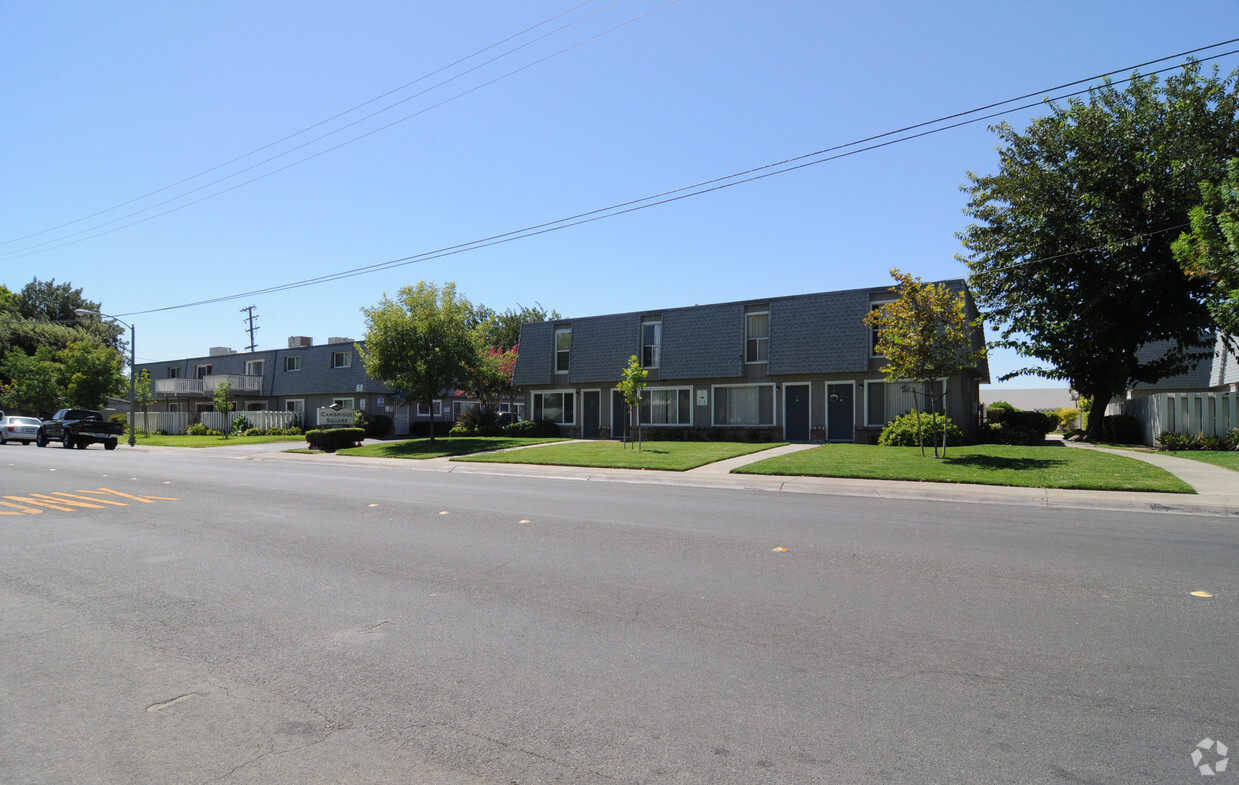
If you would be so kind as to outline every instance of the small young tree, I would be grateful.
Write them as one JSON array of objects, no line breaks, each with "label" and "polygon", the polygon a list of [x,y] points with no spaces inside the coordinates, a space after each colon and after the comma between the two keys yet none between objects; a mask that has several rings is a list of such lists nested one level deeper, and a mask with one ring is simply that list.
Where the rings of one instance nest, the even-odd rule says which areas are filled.
[{"label": "small young tree", "polygon": [[134,383],[135,395],[135,405],[139,407],[143,413],[143,434],[149,436],[149,418],[150,408],[153,404],[155,399],[152,393],[152,388],[149,370],[145,369],[136,378]]},{"label": "small young tree", "polygon": [[641,365],[637,355],[632,355],[627,366],[622,370],[622,379],[617,386],[628,408],[630,431],[634,426],[634,411],[638,415],[635,419],[635,430],[637,437],[637,448],[641,449],[640,419],[639,414],[642,393],[646,385],[648,373]]},{"label": "small young tree", "polygon": [[214,406],[216,411],[220,413],[223,419],[223,426],[221,430],[224,439],[229,438],[230,426],[230,422],[229,413],[232,407],[231,393],[232,389],[232,385],[230,379],[225,379],[217,385],[214,392]]},{"label": "small young tree", "polygon": [[[874,309],[865,318],[867,325],[879,331],[876,352],[888,361],[881,369],[888,382],[915,381],[925,392],[931,414],[936,411],[936,404],[948,394],[945,385],[940,396],[933,395],[933,382],[940,378],[959,375],[978,361],[984,349],[972,347],[972,324],[966,318],[963,294],[953,291],[944,284],[924,284],[917,278],[893,268],[891,274],[898,284],[891,289],[898,294],[898,299]],[[921,430],[919,395],[913,394],[918,418],[918,440],[923,457],[925,452]],[[939,458],[938,443],[934,439],[934,455]],[[941,454],[946,452],[945,430]]]}]

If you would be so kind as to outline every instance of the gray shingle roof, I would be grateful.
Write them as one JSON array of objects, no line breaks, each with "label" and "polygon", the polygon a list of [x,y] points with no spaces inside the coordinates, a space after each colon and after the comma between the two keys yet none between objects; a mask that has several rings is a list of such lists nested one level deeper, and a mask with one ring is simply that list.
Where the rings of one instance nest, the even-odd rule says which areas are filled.
[{"label": "gray shingle roof", "polygon": [[739,376],[743,370],[744,308],[742,302],[672,309],[662,312],[662,350],[660,375],[662,379],[705,378],[721,378]]}]

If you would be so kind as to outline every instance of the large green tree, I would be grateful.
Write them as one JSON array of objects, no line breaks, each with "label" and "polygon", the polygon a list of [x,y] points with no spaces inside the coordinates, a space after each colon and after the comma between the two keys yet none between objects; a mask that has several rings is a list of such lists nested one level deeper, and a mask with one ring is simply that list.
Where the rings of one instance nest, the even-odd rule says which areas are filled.
[{"label": "large green tree", "polygon": [[470,368],[477,363],[480,353],[474,308],[466,298],[457,294],[455,283],[450,282],[440,287],[432,283],[420,282],[415,287],[403,286],[394,300],[384,296],[377,306],[361,309],[366,319],[365,344],[357,347],[367,374],[413,401],[420,403],[432,412],[430,440],[434,441],[433,400],[448,390],[467,384]]},{"label": "large green tree", "polygon": [[57,353],[57,359],[60,363],[61,383],[65,393],[65,401],[68,406],[92,410],[102,408],[108,396],[121,394],[125,388],[125,379],[122,372],[123,361],[120,353],[113,349],[85,341],[75,341]]},{"label": "large green tree", "polygon": [[1192,209],[1190,215],[1191,233],[1184,232],[1174,244],[1174,253],[1187,274],[1207,282],[1206,305],[1216,324],[1233,344],[1239,343],[1239,158],[1228,161],[1226,177],[1217,183],[1206,182],[1201,185],[1201,203]]},{"label": "large green tree", "polygon": [[[879,332],[875,352],[886,359],[881,371],[888,382],[911,381],[919,384],[922,392],[914,396],[918,423],[918,440],[923,456],[925,455],[920,418],[922,396],[927,400],[932,415],[938,402],[948,391],[943,388],[940,397],[934,395],[934,383],[939,379],[959,376],[968,369],[976,367],[985,350],[973,342],[974,325],[967,319],[964,295],[941,283],[924,284],[920,279],[892,268],[891,274],[898,284],[892,288],[898,299],[875,308],[865,318],[866,324]],[[946,453],[948,431],[943,428],[942,456]],[[934,442],[934,456],[938,457],[938,444]]]},{"label": "large green tree", "polygon": [[549,311],[537,303],[531,307],[522,306],[518,304],[516,308],[510,308],[501,313],[485,308],[478,309],[483,326],[485,345],[506,350],[516,348],[519,342],[521,326],[525,323],[561,319],[560,313],[553,309]]},{"label": "large green tree", "polygon": [[0,409],[12,414],[20,413],[46,418],[59,408],[64,395],[61,364],[50,347],[40,347],[32,355],[19,348],[10,350],[0,363]]},{"label": "large green tree", "polygon": [[[976,221],[960,234],[974,296],[1002,337],[995,345],[1013,348],[1022,356],[1048,363],[1019,369],[1001,379],[1026,374],[1065,381],[1093,402],[1096,413],[1134,383],[1148,383],[1187,370],[1207,354],[1211,319],[1204,303],[1206,282],[1184,275],[1170,248],[1191,207],[1199,201],[1199,183],[1220,178],[1225,160],[1239,153],[1239,93],[1236,76],[1203,75],[1198,64],[1190,63],[1164,81],[1135,75],[1123,91],[1108,83],[1089,91],[1088,98],[1049,104],[1049,115],[1034,120],[1022,134],[1005,123],[993,129],[1002,141],[997,175],[968,174],[966,213]],[[1139,350],[1157,341],[1169,348],[1150,357]],[[1089,436],[1100,437],[1102,417],[1089,420]]]}]

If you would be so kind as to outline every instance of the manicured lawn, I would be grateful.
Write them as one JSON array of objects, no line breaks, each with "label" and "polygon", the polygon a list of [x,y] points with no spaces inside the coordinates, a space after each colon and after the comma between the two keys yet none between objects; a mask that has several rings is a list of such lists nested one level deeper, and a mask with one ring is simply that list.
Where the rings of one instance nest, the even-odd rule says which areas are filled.
[{"label": "manicured lawn", "polygon": [[990,445],[950,448],[946,459],[922,458],[919,449],[847,444],[836,444],[776,457],[733,470],[738,473],[902,480],[1047,488],[1146,491],[1194,493],[1192,488],[1171,474],[1159,468],[1132,458],[1060,445],[1025,447]]},{"label": "manicured lawn", "polygon": [[453,459],[459,461],[554,465],[588,467],[684,471],[721,460],[768,449],[778,445],[726,442],[644,442],[641,451],[611,440],[568,443],[491,455],[480,455]]},{"label": "manicured lawn", "polygon": [[[1209,463],[1239,472],[1239,451],[1170,451],[1160,453],[1173,457],[1184,458]],[[1239,482],[1238,477],[1235,482]]]},{"label": "manicured lawn", "polygon": [[336,454],[350,456],[417,459],[425,459],[456,456],[560,441],[564,439],[490,437],[437,437],[433,443],[426,439],[386,442],[338,450]]},{"label": "manicured lawn", "polygon": [[[164,435],[157,435],[145,436],[139,433],[136,438],[138,445],[159,446],[186,447],[190,448],[283,442],[289,442],[305,444],[305,436],[233,436],[226,439],[220,436]],[[121,438],[121,445],[127,444],[127,434]]]}]

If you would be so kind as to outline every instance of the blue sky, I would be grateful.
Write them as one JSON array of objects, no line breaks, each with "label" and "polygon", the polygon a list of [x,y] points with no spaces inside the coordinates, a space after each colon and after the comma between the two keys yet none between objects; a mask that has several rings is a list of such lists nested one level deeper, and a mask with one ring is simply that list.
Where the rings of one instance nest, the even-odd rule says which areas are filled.
[{"label": "blue sky", "polygon": [[[994,172],[996,137],[981,122],[585,225],[313,286],[176,308],[414,256],[687,186],[1235,37],[1236,2],[1196,2],[1186,19],[1163,2],[833,3],[784,0],[633,0],[416,3],[412,2],[112,2],[0,3],[0,167],[0,282],[18,290],[34,277],[71,282],[107,311],[135,324],[140,362],[203,355],[213,346],[246,347],[243,307],[254,305],[259,349],[282,348],[290,335],[363,337],[365,307],[417,280],[454,281],[467,298],[499,310],[537,302],[571,317],[886,284],[893,266],[929,280],[964,276],[956,233],[964,227],[964,171]],[[990,358],[995,377],[1023,363],[1001,351]],[[1021,128],[1043,108],[1005,116]],[[1217,61],[1224,73],[1239,65],[1233,54]],[[335,116],[395,89],[357,112]],[[1025,377],[1008,386],[1045,384]]]}]

